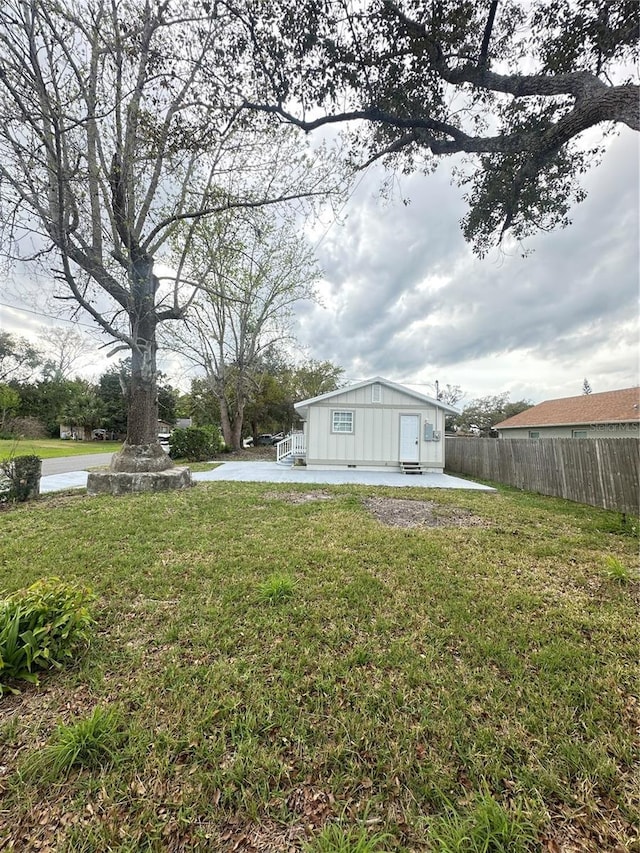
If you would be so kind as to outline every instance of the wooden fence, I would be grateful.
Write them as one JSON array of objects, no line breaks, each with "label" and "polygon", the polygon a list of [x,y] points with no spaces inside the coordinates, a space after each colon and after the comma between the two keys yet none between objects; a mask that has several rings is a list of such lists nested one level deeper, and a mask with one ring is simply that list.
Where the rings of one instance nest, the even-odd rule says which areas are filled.
[{"label": "wooden fence", "polygon": [[583,439],[567,438],[521,439],[499,439],[464,437],[446,437],[446,470],[517,487],[526,490],[559,497],[603,508],[638,514],[640,497],[639,471],[640,465],[640,440],[633,438],[609,438]]}]

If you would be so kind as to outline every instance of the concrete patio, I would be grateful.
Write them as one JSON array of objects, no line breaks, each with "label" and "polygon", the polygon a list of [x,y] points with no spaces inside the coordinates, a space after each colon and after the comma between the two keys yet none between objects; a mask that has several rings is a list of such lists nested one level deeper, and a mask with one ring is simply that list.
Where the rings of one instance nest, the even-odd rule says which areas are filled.
[{"label": "concrete patio", "polygon": [[[308,470],[303,467],[293,467],[274,462],[231,462],[221,463],[217,468],[203,472],[197,472],[192,475],[195,482],[229,481],[282,483],[295,483],[319,485],[365,485],[372,486],[434,488],[445,489],[467,489],[489,491],[496,491],[488,486],[446,474],[430,474],[414,475],[356,470],[335,471],[331,470]],[[88,472],[83,470],[41,477],[40,492],[45,493],[86,487]]]}]

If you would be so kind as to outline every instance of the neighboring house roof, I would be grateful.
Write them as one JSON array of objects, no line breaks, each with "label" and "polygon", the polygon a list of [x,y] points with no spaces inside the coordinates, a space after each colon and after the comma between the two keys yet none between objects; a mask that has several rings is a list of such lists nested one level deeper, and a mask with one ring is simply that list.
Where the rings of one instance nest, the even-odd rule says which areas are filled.
[{"label": "neighboring house roof", "polygon": [[531,427],[587,425],[591,424],[640,422],[640,386],[626,389],[599,393],[585,394],[573,397],[547,400],[497,424],[494,429],[526,428]]},{"label": "neighboring house roof", "polygon": [[315,397],[304,400],[294,404],[294,407],[302,417],[305,417],[306,411],[308,407],[318,402],[324,401],[364,387],[369,385],[378,384],[382,385],[411,397],[423,403],[435,406],[447,412],[454,414],[458,414],[459,410],[449,405],[414,390],[408,387],[390,381],[378,376],[370,379],[361,381]]}]

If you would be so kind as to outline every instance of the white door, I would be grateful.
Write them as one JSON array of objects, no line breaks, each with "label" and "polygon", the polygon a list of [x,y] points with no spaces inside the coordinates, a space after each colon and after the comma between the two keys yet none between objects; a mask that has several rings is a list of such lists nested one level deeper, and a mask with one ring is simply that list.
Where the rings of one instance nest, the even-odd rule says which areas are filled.
[{"label": "white door", "polygon": [[419,439],[420,415],[400,415],[400,461],[405,462],[419,462]]}]

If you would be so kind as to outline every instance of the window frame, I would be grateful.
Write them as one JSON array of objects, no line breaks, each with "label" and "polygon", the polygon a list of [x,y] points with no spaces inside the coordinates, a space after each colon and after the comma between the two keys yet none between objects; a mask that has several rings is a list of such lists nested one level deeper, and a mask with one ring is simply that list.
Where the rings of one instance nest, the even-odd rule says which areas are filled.
[{"label": "window frame", "polygon": [[[353,435],[355,428],[355,414],[353,409],[331,409],[331,434],[340,435]],[[341,416],[348,415],[350,419],[350,428],[346,429],[336,428],[336,415]],[[346,421],[342,422],[346,424]]]}]

